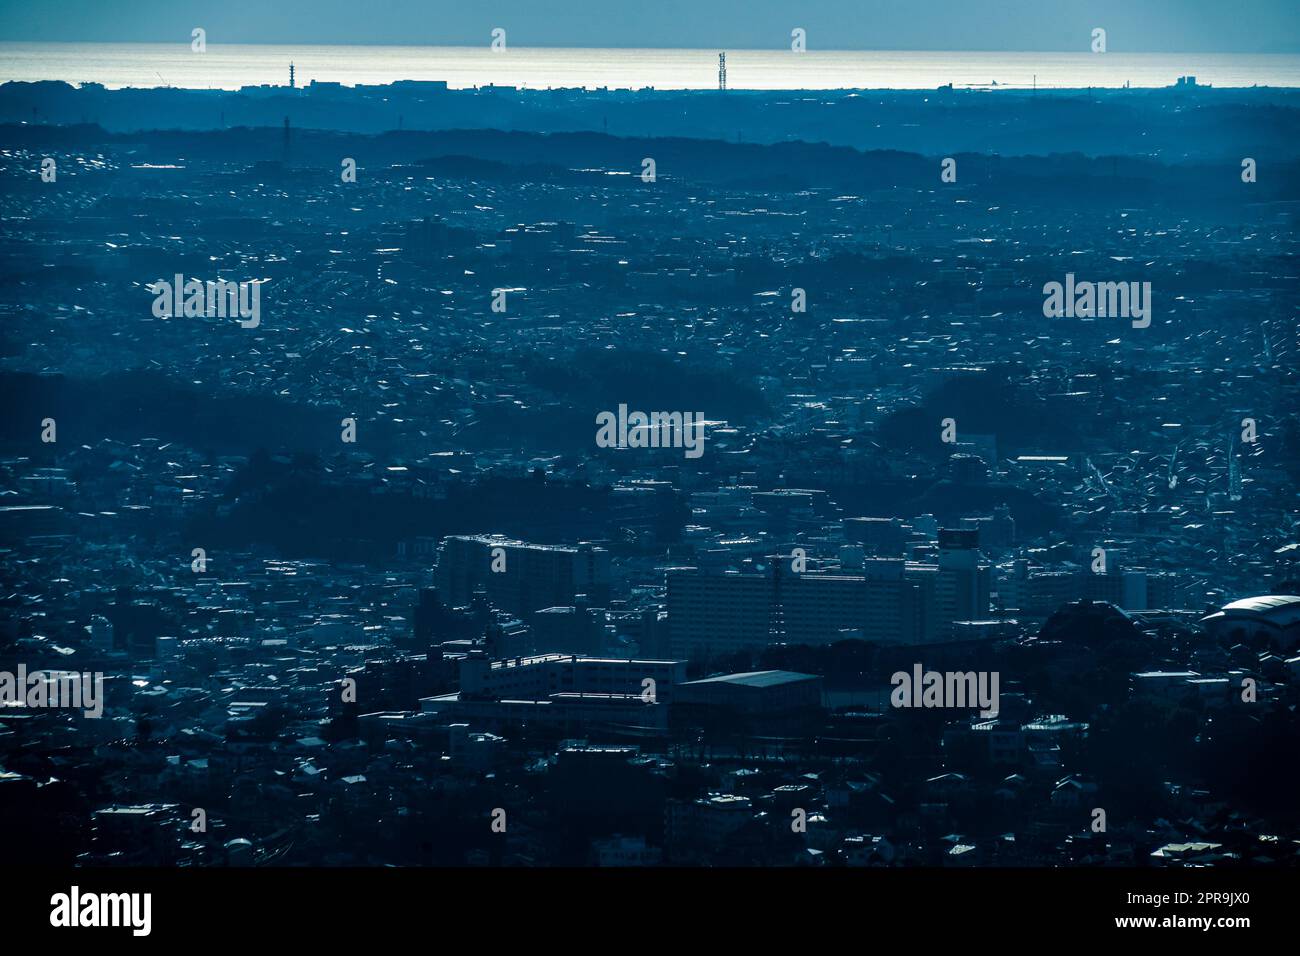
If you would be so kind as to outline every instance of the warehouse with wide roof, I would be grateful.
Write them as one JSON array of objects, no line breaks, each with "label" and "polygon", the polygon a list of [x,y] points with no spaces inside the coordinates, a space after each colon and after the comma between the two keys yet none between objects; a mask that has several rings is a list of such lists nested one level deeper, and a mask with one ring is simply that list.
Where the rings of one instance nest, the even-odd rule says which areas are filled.
[{"label": "warehouse with wide roof", "polygon": [[1275,640],[1284,648],[1293,649],[1300,644],[1300,595],[1265,595],[1237,600],[1227,604],[1219,610],[1203,618],[1201,623],[1213,634],[1243,640],[1261,636]]}]

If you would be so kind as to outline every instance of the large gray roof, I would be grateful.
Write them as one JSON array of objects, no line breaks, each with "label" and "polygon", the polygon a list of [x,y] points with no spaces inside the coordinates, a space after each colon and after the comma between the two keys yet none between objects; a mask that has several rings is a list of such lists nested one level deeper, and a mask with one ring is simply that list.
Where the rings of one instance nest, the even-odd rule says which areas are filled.
[{"label": "large gray roof", "polygon": [[1227,604],[1220,611],[1208,617],[1264,617],[1271,623],[1281,627],[1288,627],[1300,621],[1300,596],[1290,595],[1264,595],[1237,600]]}]

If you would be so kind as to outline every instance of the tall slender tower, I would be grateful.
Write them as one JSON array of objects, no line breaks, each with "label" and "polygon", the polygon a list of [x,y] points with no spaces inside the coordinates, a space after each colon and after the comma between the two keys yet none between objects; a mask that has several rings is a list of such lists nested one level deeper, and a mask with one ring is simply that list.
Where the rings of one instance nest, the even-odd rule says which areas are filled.
[{"label": "tall slender tower", "polygon": [[723,52],[719,54],[719,66],[718,75],[719,91],[726,91],[726,54]]},{"label": "tall slender tower", "polygon": [[296,88],[295,79],[295,70],[293,62],[291,62],[290,67],[289,75],[290,83],[290,88]]},{"label": "tall slender tower", "polygon": [[780,553],[770,556],[771,562],[772,588],[770,592],[770,599],[768,623],[768,644],[784,643],[786,639],[786,626],[784,614],[783,582],[786,558]]}]

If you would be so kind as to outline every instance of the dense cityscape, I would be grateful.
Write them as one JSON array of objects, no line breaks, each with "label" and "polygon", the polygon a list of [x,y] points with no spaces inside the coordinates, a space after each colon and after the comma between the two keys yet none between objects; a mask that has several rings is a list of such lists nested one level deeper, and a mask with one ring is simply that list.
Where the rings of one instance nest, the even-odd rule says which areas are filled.
[{"label": "dense cityscape", "polygon": [[[293,85],[226,93],[10,83],[0,88],[0,393],[0,811],[8,850],[78,866],[1271,866],[1298,862],[1295,752],[1300,744],[1300,465],[1296,245],[1300,174],[1295,91],[1205,89],[1186,76],[1164,90],[778,94],[469,90],[411,82],[361,89]],[[848,132],[876,113],[911,139],[860,143]],[[1123,142],[1062,133],[1081,115],[1129,129]]]}]

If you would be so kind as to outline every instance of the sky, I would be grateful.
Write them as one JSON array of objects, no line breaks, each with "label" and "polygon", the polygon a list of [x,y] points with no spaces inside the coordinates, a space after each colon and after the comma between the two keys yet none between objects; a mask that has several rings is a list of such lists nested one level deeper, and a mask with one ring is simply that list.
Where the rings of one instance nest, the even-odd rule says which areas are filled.
[{"label": "sky", "polygon": [[564,47],[667,47],[717,49],[787,49],[793,27],[806,29],[808,49],[1088,51],[1093,27],[1106,28],[1109,52],[1300,52],[1300,0],[797,0],[420,0],[0,0],[0,41],[188,42],[193,27],[205,28],[209,43],[487,45],[493,27],[505,28],[509,45]]}]

